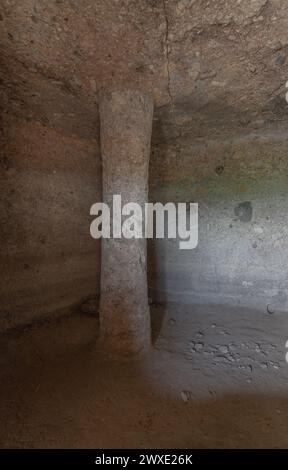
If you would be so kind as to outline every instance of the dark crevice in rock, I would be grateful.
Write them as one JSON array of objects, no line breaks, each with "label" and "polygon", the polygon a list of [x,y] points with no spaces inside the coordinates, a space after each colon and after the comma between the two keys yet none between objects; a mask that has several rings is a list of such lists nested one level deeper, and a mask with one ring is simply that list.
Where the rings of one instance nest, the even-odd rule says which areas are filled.
[{"label": "dark crevice in rock", "polygon": [[170,55],[169,34],[169,22],[167,8],[166,4],[166,0],[162,0],[163,2],[163,7],[164,15],[166,26],[164,41],[164,49],[166,57],[167,81],[168,79],[168,93],[171,104],[173,105],[173,99],[171,91],[171,87],[170,66]]}]

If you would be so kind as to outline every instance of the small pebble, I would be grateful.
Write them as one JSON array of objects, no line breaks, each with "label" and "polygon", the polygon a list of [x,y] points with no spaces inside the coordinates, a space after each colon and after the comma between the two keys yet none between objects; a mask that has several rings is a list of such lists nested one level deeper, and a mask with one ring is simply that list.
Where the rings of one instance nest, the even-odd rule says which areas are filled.
[{"label": "small pebble", "polygon": [[228,347],[226,345],[222,345],[219,347],[219,351],[224,354],[227,354],[229,351]]},{"label": "small pebble", "polygon": [[182,401],[186,403],[190,400],[191,400],[191,392],[187,391],[181,391],[181,397]]}]

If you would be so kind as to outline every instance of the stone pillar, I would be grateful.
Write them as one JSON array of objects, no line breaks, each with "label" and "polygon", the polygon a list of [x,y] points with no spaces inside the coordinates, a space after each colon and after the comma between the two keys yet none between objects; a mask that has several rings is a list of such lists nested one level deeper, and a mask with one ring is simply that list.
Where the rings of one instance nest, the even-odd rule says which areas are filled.
[{"label": "stone pillar", "polygon": [[[103,174],[103,201],[109,205],[112,219],[112,203],[113,195],[121,195],[123,205],[129,202],[135,202],[141,205],[143,211],[148,194],[148,171],[153,113],[153,102],[151,96],[143,92],[132,90],[122,90],[103,93],[100,99],[99,107],[100,115],[100,132]],[[147,251],[145,237],[136,239],[112,238],[112,226],[111,228],[111,239],[102,239],[101,268],[100,320],[100,329],[103,346],[116,353],[127,355],[137,354],[148,349],[151,341],[150,324],[150,318],[147,289]]]}]

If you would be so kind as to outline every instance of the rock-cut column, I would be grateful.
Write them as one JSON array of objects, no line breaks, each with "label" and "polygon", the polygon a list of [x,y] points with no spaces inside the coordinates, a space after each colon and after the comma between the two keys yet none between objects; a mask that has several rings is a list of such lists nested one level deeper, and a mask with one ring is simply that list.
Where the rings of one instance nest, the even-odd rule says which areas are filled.
[{"label": "rock-cut column", "polygon": [[[103,202],[107,203],[112,213],[112,205],[113,195],[121,195],[123,205],[130,202],[137,203],[144,209],[144,205],[147,201],[148,183],[148,171],[153,113],[153,102],[150,95],[139,91],[131,90],[104,92],[100,98],[99,108],[100,112],[100,132],[103,174]],[[147,289],[147,251],[145,238],[113,238],[113,227],[111,227],[111,238],[102,240],[101,268],[100,317],[100,326],[101,336],[104,347],[121,354],[136,354],[148,349],[151,341],[150,326],[150,319]]]}]

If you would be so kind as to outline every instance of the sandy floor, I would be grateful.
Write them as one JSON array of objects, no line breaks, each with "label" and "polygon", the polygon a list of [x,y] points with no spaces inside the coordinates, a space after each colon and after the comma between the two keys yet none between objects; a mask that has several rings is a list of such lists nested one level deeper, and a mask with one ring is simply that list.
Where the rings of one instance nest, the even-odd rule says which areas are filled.
[{"label": "sandy floor", "polygon": [[285,361],[285,343],[288,338],[285,315],[216,307],[186,307],[172,304],[167,307],[157,306],[152,309],[154,340],[154,350],[140,361],[118,361],[101,356],[95,346],[98,333],[98,320],[90,316],[78,315],[2,335],[0,341],[0,417],[0,447],[35,448],[39,447],[148,448],[288,447],[288,365]]}]

